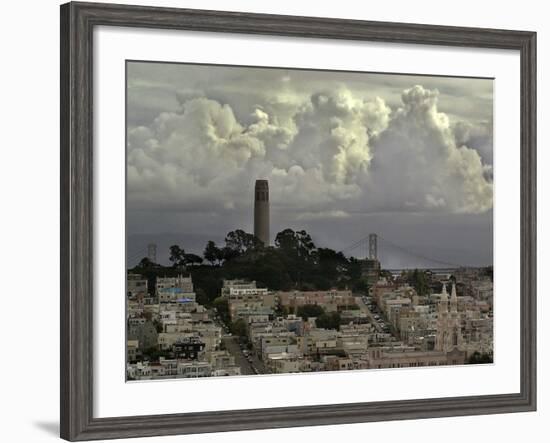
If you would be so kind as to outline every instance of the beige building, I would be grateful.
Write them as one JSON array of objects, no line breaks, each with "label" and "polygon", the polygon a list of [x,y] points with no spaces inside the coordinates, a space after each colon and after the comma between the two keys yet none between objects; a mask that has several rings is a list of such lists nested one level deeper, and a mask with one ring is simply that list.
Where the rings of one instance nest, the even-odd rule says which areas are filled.
[{"label": "beige building", "polygon": [[138,274],[128,274],[127,279],[127,292],[128,296],[132,297],[143,296],[143,297],[147,296],[148,284],[147,280],[142,275]]},{"label": "beige building", "polygon": [[306,305],[319,305],[328,311],[336,311],[339,307],[355,305],[355,299],[350,290],[342,290],[332,289],[325,291],[280,291],[275,294],[281,306],[295,308]]},{"label": "beige building", "polygon": [[395,350],[380,348],[371,348],[368,353],[368,365],[369,369],[393,368],[403,368],[448,365],[460,365],[465,363],[466,359],[466,352],[455,349],[449,352],[441,351],[433,351]]}]

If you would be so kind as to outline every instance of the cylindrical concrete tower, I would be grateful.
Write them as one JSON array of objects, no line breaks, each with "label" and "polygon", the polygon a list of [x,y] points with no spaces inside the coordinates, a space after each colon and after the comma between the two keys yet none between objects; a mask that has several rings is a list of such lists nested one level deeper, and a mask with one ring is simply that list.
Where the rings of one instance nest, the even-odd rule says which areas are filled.
[{"label": "cylindrical concrete tower", "polygon": [[270,218],[269,199],[269,188],[267,180],[256,180],[255,187],[254,216],[254,234],[258,239],[262,241],[265,246],[269,246],[270,242],[270,229],[269,222]]}]

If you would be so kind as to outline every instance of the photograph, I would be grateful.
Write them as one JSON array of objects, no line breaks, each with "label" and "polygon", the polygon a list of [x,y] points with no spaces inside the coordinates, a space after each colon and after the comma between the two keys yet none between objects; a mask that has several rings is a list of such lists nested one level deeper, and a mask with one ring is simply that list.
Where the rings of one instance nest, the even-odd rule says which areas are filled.
[{"label": "photograph", "polygon": [[[60,28],[52,40],[59,49],[59,123],[46,125],[59,131],[59,205],[40,202],[59,213],[59,427],[60,438],[74,441],[195,435],[218,441],[220,433],[246,439],[280,440],[283,431],[291,441],[349,439],[361,435],[387,440],[389,428],[396,439],[426,438],[425,418],[453,441],[464,440],[464,428],[490,439],[515,437],[539,414],[518,414],[537,411],[537,335],[542,325],[537,320],[537,134],[537,46],[544,27],[532,8],[516,7],[507,17],[494,15],[494,7],[459,8],[449,15],[398,0],[404,7],[319,4],[300,10],[295,2],[262,5],[260,10],[188,3],[173,6],[70,2],[59,7]],[[30,193],[36,194],[55,169],[40,161],[41,174],[23,174]],[[18,197],[17,222],[35,220],[41,209]],[[42,138],[43,131],[35,128],[12,132]],[[29,66],[27,84],[42,86]],[[19,91],[15,116],[25,115]],[[41,153],[43,141],[31,144]],[[19,214],[27,205],[32,215]]]},{"label": "photograph", "polygon": [[494,364],[493,339],[493,99],[494,78],[367,72],[126,60],[126,294],[113,294],[126,300],[126,381],[407,368]]}]

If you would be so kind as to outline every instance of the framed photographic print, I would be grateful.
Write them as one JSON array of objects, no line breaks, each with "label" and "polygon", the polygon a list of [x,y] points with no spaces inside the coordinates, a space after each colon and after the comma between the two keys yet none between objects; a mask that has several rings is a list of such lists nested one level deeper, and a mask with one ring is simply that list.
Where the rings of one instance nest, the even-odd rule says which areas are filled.
[{"label": "framed photographic print", "polygon": [[536,190],[536,34],[532,32],[101,4],[69,3],[61,9],[61,437],[70,441],[528,411],[536,409]]}]

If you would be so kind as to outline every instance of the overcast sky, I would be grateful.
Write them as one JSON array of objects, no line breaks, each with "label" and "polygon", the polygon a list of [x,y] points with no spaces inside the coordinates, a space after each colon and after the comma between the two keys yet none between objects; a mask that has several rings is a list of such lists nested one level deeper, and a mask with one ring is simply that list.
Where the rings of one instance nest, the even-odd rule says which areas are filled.
[{"label": "overcast sky", "polygon": [[[342,250],[373,231],[380,236],[379,255],[384,267],[437,266],[423,257],[456,264],[477,265],[492,264],[493,185],[492,180],[493,80],[479,79],[179,64],[128,62],[127,126],[128,136],[127,202],[128,262],[144,256],[146,243],[157,242],[159,261],[166,262],[168,245],[177,243],[190,252],[201,252],[209,238],[221,243],[227,232],[236,229],[253,230],[253,189],[256,178],[268,179],[270,186],[272,240],[282,228],[307,229],[317,245]],[[362,246],[347,252],[363,258],[366,250]]]}]

